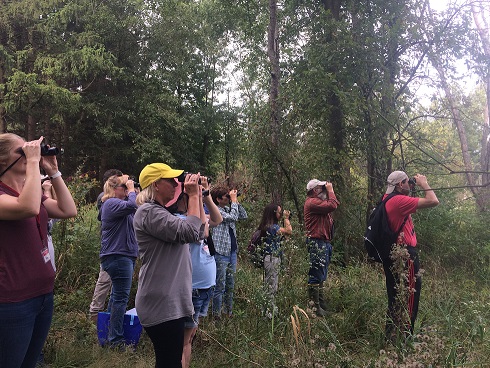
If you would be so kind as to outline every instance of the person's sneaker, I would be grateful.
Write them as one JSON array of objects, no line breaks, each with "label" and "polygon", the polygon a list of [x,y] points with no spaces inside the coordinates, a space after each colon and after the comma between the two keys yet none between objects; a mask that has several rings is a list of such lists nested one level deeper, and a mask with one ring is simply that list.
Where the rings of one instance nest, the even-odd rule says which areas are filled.
[{"label": "person's sneaker", "polygon": [[122,352],[131,351],[129,352],[134,352],[135,350],[135,346],[133,345],[129,345],[124,342],[120,342],[118,343],[113,343],[108,345],[110,350]]}]

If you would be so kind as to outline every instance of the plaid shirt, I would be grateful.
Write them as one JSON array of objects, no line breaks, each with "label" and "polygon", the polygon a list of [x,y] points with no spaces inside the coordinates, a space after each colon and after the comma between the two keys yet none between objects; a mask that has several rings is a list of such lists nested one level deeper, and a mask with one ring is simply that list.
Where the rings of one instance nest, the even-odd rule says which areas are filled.
[{"label": "plaid shirt", "polygon": [[240,219],[246,219],[247,215],[246,211],[242,205],[235,203],[231,203],[231,209],[227,206],[224,208],[217,206],[222,216],[223,220],[220,224],[212,229],[212,237],[216,252],[220,254],[225,256],[229,256],[231,252],[231,240],[229,230],[229,228],[233,229],[236,239],[236,222]]}]

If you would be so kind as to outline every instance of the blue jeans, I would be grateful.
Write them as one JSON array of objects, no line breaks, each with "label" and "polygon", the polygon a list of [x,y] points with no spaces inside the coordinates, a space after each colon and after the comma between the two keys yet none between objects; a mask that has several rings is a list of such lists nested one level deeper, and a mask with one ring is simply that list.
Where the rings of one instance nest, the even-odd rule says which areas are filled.
[{"label": "blue jeans", "polygon": [[327,278],[328,267],[331,260],[332,254],[332,245],[328,242],[324,240],[313,238],[307,238],[307,245],[309,253],[310,265],[308,276],[308,284],[312,285],[315,284],[319,284],[325,281]]},{"label": "blue jeans", "polygon": [[107,272],[111,278],[112,284],[112,289],[107,311],[110,313],[110,318],[108,336],[108,341],[111,346],[120,344],[124,342],[124,334],[123,325],[124,317],[129,299],[129,296],[132,283],[132,277],[135,263],[135,259],[127,256],[117,255],[111,255],[103,258],[101,263],[103,270]]},{"label": "blue jeans", "polygon": [[214,289],[214,285],[208,289],[196,289],[192,290],[192,304],[194,304],[194,321],[199,322],[199,317],[206,317],[208,314],[209,303],[213,297]]},{"label": "blue jeans", "polygon": [[22,368],[35,367],[37,361],[39,357],[48,334],[51,323],[53,312],[53,293],[49,293],[20,302],[12,303],[0,303],[0,367]]},{"label": "blue jeans", "polygon": [[232,315],[233,299],[233,294],[235,279],[234,279],[237,263],[237,255],[236,251],[227,256],[216,253],[215,256],[216,268],[217,266],[216,275],[216,284],[213,295],[213,303],[212,310],[214,316],[219,316],[221,313],[222,305],[224,302],[225,308],[224,312],[231,316]]}]

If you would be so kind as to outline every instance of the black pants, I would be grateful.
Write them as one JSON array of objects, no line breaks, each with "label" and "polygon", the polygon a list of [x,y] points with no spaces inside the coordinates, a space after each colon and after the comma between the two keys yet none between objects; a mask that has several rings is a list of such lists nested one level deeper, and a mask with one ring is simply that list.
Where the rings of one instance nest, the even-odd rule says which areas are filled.
[{"label": "black pants", "polygon": [[[417,250],[415,247],[407,246],[410,258],[405,264],[405,269],[408,279],[405,286],[409,288],[408,298],[399,298],[397,292],[397,286],[399,282],[399,275],[392,273],[393,260],[389,259],[383,262],[383,266],[386,278],[386,285],[388,301],[388,306],[386,328],[386,334],[389,339],[396,331],[405,333],[409,331],[412,334],[418,311],[422,282],[420,275],[419,276],[420,264]],[[406,313],[410,316],[408,326],[406,326],[400,313]]]},{"label": "black pants", "polygon": [[184,337],[184,324],[185,318],[180,318],[180,319],[168,321],[151,327],[145,327],[145,330],[153,343],[156,361],[155,368],[182,368],[182,357]]}]

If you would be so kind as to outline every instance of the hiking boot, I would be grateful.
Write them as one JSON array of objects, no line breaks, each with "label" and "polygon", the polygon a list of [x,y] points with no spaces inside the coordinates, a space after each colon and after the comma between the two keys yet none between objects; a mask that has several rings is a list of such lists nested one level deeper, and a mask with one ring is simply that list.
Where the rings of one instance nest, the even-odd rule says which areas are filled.
[{"label": "hiking boot", "polygon": [[322,281],[319,285],[319,304],[322,310],[323,309],[325,311],[327,310],[327,306],[326,301],[324,297],[323,290],[324,292],[324,284]]},{"label": "hiking boot", "polygon": [[309,284],[308,287],[309,300],[313,305],[313,310],[318,317],[324,317],[325,315],[325,311],[321,307],[319,301],[319,285],[317,284]]}]

